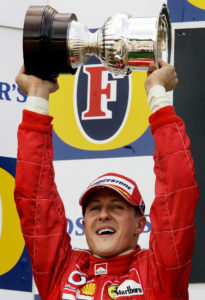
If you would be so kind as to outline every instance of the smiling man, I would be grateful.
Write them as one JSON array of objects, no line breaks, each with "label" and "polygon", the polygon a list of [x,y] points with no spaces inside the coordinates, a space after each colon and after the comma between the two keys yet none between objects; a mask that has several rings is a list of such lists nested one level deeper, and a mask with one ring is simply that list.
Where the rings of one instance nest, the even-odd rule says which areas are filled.
[{"label": "smiling man", "polygon": [[[144,207],[144,204],[137,187],[135,183],[130,182],[130,179],[120,176],[119,174],[109,173],[99,178],[101,183],[98,180],[92,184],[81,198],[80,203],[84,209],[84,217],[83,224],[88,245],[95,255],[103,258],[108,257],[113,257],[119,255],[128,251],[136,249],[139,234],[143,232],[146,222],[143,211]],[[125,185],[121,187],[117,186],[118,182],[123,183],[127,182],[126,186],[132,187],[132,193],[135,192],[135,197],[129,194],[129,192],[125,190]],[[141,202],[139,207],[140,200]]]},{"label": "smiling man", "polygon": [[48,115],[48,95],[58,88],[57,82],[44,81],[36,77],[25,75],[23,67],[16,79],[21,91],[28,96],[26,109],[23,113],[23,119],[18,132],[18,151],[16,177],[15,199],[27,248],[31,259],[33,275],[42,300],[72,300],[76,299],[87,300],[109,300],[113,299],[128,300],[175,300],[188,300],[188,281],[195,237],[194,228],[194,217],[198,196],[198,192],[190,149],[190,143],[185,131],[184,122],[176,115],[166,92],[172,90],[177,83],[177,77],[173,67],[161,61],[159,70],[153,63],[149,68],[145,88],[148,95],[148,103],[153,113],[149,119],[155,144],[154,160],[155,164],[154,170],[156,175],[155,196],[150,213],[152,228],[150,238],[149,249],[141,249],[138,243],[138,237],[143,232],[146,221],[144,215],[145,205],[136,183],[131,179],[120,174],[110,173],[102,175],[91,183],[80,198],[83,214],[83,224],[89,250],[72,249],[67,231],[67,220],[65,215],[63,203],[57,191],[54,181],[54,172],[52,160],[52,117]]}]

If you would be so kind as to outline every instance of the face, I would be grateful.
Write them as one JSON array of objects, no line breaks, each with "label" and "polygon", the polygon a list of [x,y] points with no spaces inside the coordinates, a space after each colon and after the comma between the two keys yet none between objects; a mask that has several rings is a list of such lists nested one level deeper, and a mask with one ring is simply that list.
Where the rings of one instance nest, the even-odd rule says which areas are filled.
[{"label": "face", "polygon": [[88,245],[93,254],[103,257],[112,257],[129,250],[136,248],[139,234],[143,231],[146,221],[145,217],[140,216],[135,216],[134,208],[116,192],[110,189],[100,189],[92,193],[89,198],[86,208],[83,224]]}]

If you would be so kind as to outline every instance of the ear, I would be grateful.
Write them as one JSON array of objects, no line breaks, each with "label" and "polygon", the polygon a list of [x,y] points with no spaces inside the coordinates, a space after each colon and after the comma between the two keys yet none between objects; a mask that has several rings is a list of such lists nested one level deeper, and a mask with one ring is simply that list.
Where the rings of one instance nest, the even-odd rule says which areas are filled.
[{"label": "ear", "polygon": [[139,216],[141,217],[136,217],[136,221],[135,234],[139,235],[140,234],[144,231],[144,228],[146,224],[146,218],[143,216]]},{"label": "ear", "polygon": [[85,230],[85,220],[83,218],[82,225],[83,223],[83,227]]}]

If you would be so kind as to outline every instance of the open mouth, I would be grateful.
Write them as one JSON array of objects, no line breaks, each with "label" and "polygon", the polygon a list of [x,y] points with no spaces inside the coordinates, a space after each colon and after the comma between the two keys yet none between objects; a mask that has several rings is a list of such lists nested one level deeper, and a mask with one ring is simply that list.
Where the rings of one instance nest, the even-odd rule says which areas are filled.
[{"label": "open mouth", "polygon": [[111,235],[115,233],[116,231],[116,230],[109,228],[103,228],[105,229],[101,229],[96,232],[96,233],[101,236],[104,235],[102,236],[107,235]]}]

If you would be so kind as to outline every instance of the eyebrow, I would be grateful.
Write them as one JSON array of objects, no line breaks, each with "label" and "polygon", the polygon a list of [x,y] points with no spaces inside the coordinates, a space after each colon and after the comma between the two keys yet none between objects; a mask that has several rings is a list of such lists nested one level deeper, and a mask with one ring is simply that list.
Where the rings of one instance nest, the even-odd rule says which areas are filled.
[{"label": "eyebrow", "polygon": [[[88,202],[88,206],[90,204],[92,204],[95,203],[93,204],[97,203],[95,204],[100,203],[101,203],[101,201],[97,199],[93,199],[95,200],[90,200],[92,201]],[[117,199],[114,198],[110,201],[113,203],[118,202],[122,203],[120,202],[124,203],[123,199]]]},{"label": "eyebrow", "polygon": [[100,200],[94,199],[95,200],[91,200],[89,199],[87,204],[90,205],[88,204],[96,203],[100,203]]}]

